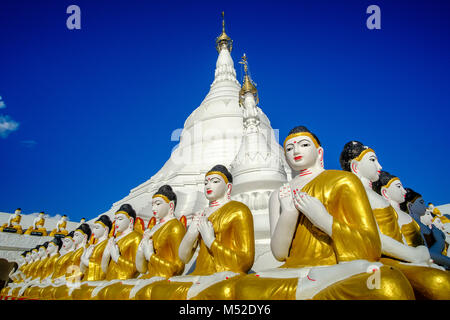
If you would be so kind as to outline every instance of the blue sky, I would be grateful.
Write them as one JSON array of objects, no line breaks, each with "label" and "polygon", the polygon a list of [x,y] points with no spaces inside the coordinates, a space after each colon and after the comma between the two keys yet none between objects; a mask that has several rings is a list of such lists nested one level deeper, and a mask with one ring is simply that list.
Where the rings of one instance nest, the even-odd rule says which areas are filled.
[{"label": "blue sky", "polygon": [[[424,195],[425,200],[438,204],[450,203],[448,183],[450,179],[448,160],[450,155],[448,133],[450,97],[449,20],[450,2],[444,1],[194,1],[52,0],[38,1],[4,0],[0,3],[0,102],[0,211],[12,212],[20,206],[24,213],[43,211],[51,215],[66,214],[76,222],[82,217],[91,218],[109,209],[114,202],[128,195],[129,190],[146,181],[165,163],[177,142],[169,141],[173,130],[182,128],[186,118],[203,100],[213,79],[217,54],[213,44],[221,29],[221,11],[225,11],[227,33],[234,41],[233,54],[239,82],[242,78],[241,66],[237,62],[244,52],[248,55],[252,77],[258,85],[260,105],[283,140],[293,126],[304,125],[317,134],[325,150],[325,166],[330,169],[340,169],[338,159],[344,144],[350,140],[358,140],[374,148],[384,169],[400,177],[403,183]],[[381,30],[366,29],[366,7],[375,3],[381,8]],[[68,30],[66,8],[74,3],[81,8],[81,30]]]}]

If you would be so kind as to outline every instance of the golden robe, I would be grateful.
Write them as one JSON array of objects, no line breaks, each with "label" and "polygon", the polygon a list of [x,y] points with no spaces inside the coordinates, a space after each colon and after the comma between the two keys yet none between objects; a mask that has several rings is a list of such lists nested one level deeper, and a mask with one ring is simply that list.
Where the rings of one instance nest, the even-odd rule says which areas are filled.
[{"label": "golden robe", "polygon": [[[117,280],[125,280],[135,278],[138,274],[136,267],[135,262],[136,255],[139,244],[142,238],[141,232],[133,231],[128,234],[122,238],[117,241],[118,248],[119,246],[120,255],[117,262],[111,259],[109,263],[107,271],[105,280],[108,281],[119,279]],[[103,299],[108,290],[109,285],[98,292],[96,299]]]},{"label": "golden robe", "polygon": [[[72,256],[74,253],[73,251],[65,254],[57,259],[54,265],[54,271],[51,276],[52,282],[56,279],[60,277],[65,276],[66,272],[68,269],[72,264]],[[41,289],[39,293],[39,298],[45,300],[49,300],[53,299],[54,291],[59,287],[53,287],[52,285],[48,285],[48,286]]]},{"label": "golden robe", "polygon": [[68,286],[80,281],[82,276],[80,268],[81,257],[86,247],[82,246],[73,253],[71,259],[71,263],[66,271],[65,276],[66,280],[70,285],[63,285],[56,288],[53,295],[53,299],[61,300],[65,300],[69,299],[69,295],[68,297],[70,287]]},{"label": "golden robe", "polygon": [[401,232],[405,238],[406,242],[407,242],[408,246],[416,247],[420,245],[424,245],[424,240],[422,236],[420,231],[420,227],[414,219],[413,218],[411,222],[410,223],[402,225],[401,230]]},{"label": "golden robe", "polygon": [[[395,258],[383,258],[379,261],[386,265],[392,266],[398,269],[406,276],[413,288],[416,299],[446,300],[450,299],[450,272],[437,269],[436,268],[412,265]],[[373,209],[374,213],[381,231],[385,235],[395,239],[402,239],[402,232],[408,245],[414,247],[424,244],[419,225],[414,220],[410,223],[406,224],[399,228],[396,214],[385,215],[385,219],[378,219],[375,212],[379,210],[392,211],[396,211],[390,206],[383,209]],[[397,227],[391,227],[396,223]]]},{"label": "golden robe", "polygon": [[[40,276],[41,281],[46,278],[50,276],[53,272],[56,261],[58,260],[60,256],[58,252],[56,254],[52,256],[47,258],[43,266],[42,265],[42,270]],[[39,299],[42,288],[38,286],[33,286],[24,291],[24,296],[29,298],[32,299]]]},{"label": "golden robe", "polygon": [[[201,238],[200,240],[200,249],[196,262],[196,266],[194,270],[190,275],[198,275],[205,276],[224,271],[230,271],[241,274],[247,273],[254,263],[255,248],[254,247],[254,238],[253,217],[251,211],[245,204],[235,201],[230,201],[211,214],[207,219],[212,223],[215,233],[215,239],[209,250]],[[154,283],[151,290],[151,299],[158,300],[162,300],[175,299],[182,300],[186,299],[188,290],[192,286],[193,282],[178,282],[165,280]],[[230,299],[234,298],[234,284],[237,276],[228,280],[222,281],[204,290],[194,298],[197,299]]]},{"label": "golden robe", "polygon": [[[316,266],[333,265],[340,262],[358,260],[378,261],[381,256],[381,244],[374,216],[365,190],[360,180],[353,174],[349,172],[333,170],[325,170],[302,188],[303,192],[320,200],[333,218],[332,231],[331,237],[313,225],[305,215],[300,213],[289,253],[284,264],[279,268],[298,268]],[[399,271],[386,267],[381,267],[381,288],[376,290],[370,290],[366,282],[370,274],[366,273],[358,274],[333,284],[316,294],[312,299],[412,299],[413,295],[411,287],[406,279]],[[259,278],[257,274],[250,274],[237,281],[236,288],[236,298],[241,300],[252,299],[280,300],[296,299],[298,278],[281,279],[277,278]]]},{"label": "golden robe", "polygon": [[[102,256],[108,242],[108,238],[95,246],[89,259],[89,265],[83,276],[83,281],[103,281],[106,277],[106,273],[104,273],[101,267]],[[89,286],[88,284],[84,284],[79,288],[74,290],[71,296],[73,300],[87,300],[91,298],[92,291],[94,290],[95,286]]]},{"label": "golden robe", "polygon": [[[184,269],[184,264],[178,256],[178,249],[186,231],[182,223],[177,219],[171,219],[164,224],[154,233],[152,237],[154,249],[154,253],[148,262],[147,271],[140,279],[149,279],[156,276],[169,278],[169,277],[178,275],[182,273]],[[130,292],[134,285],[125,285],[121,283],[117,283],[110,286],[106,289],[102,291],[102,295],[99,299],[114,300],[128,300]],[[152,283],[139,291],[136,295],[136,299],[150,299]]]}]

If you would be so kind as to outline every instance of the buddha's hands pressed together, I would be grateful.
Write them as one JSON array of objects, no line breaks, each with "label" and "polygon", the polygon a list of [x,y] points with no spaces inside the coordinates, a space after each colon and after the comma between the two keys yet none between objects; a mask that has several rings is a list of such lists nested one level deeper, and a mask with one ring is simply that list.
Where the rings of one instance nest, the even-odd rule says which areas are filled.
[{"label": "buddha's hands pressed together", "polygon": [[199,221],[198,228],[202,238],[205,244],[208,248],[210,248],[215,239],[214,229],[213,228],[212,223],[206,218],[204,218]]},{"label": "buddha's hands pressed together", "polygon": [[298,212],[295,206],[293,201],[293,197],[290,186],[288,185],[284,185],[279,191],[279,200],[281,207],[281,211],[286,213],[298,215]]},{"label": "buddha's hands pressed together", "polygon": [[153,241],[152,239],[148,239],[145,244],[144,247],[144,254],[147,261],[150,260],[151,256],[152,255],[154,254],[154,250]]},{"label": "buddha's hands pressed together", "polygon": [[84,265],[88,266],[89,264],[89,260],[92,254],[94,247],[95,246],[91,245],[85,250],[84,251],[81,257],[81,261]]},{"label": "buddha's hands pressed together", "polygon": [[120,255],[120,252],[118,247],[114,240],[114,238],[110,238],[108,244],[109,249],[109,253],[111,257],[114,262],[117,262]]},{"label": "buddha's hands pressed together", "polygon": [[191,222],[187,231],[187,232],[191,234],[191,235],[198,234],[199,230],[199,225],[200,221],[204,215],[204,213],[202,212],[198,212],[194,214]]},{"label": "buddha's hands pressed together", "polygon": [[316,198],[309,195],[308,194],[297,189],[296,188],[293,192],[294,206],[301,212],[317,227],[326,233],[331,237],[333,219],[324,206],[321,201]]}]

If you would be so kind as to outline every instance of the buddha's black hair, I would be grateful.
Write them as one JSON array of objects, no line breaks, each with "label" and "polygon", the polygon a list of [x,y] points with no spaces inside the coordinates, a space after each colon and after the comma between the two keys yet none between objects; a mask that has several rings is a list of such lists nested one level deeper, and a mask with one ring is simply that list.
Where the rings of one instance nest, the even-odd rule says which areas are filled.
[{"label": "buddha's black hair", "polygon": [[131,205],[129,204],[122,204],[117,212],[119,211],[123,211],[127,212],[129,216],[133,218],[134,222],[136,220],[136,216],[137,216],[135,211]]},{"label": "buddha's black hair", "polygon": [[390,174],[389,172],[385,171],[382,170],[380,173],[378,181],[372,182],[372,189],[376,192],[381,195],[381,188],[386,185],[388,184],[391,179],[396,178],[396,176]]},{"label": "buddha's black hair", "polygon": [[155,194],[161,194],[165,196],[170,200],[168,201],[174,201],[174,208],[176,207],[177,201],[177,197],[172,188],[170,185],[162,185]]},{"label": "buddha's black hair", "polygon": [[95,221],[99,221],[103,223],[108,229],[108,231],[110,231],[112,227],[112,222],[109,216],[107,215],[102,215]]},{"label": "buddha's black hair", "polygon": [[53,242],[58,248],[58,250],[60,250],[62,246],[62,241],[60,237],[56,237],[52,239],[51,242]]},{"label": "buddha's black hair", "polygon": [[88,241],[91,235],[91,230],[90,226],[86,223],[81,224],[75,231],[78,230],[80,230],[87,235],[87,236]]},{"label": "buddha's black hair", "polygon": [[47,241],[45,242],[38,247],[42,247],[47,248],[49,243],[49,241]]},{"label": "buddha's black hair", "polygon": [[344,147],[340,155],[339,161],[341,166],[342,170],[351,172],[351,161],[359,156],[367,147],[362,144],[361,142],[357,141],[350,141],[344,145]]},{"label": "buddha's black hair", "polygon": [[321,143],[317,136],[312,132],[304,126],[297,126],[295,127],[289,131],[288,136],[292,134],[304,132],[307,132],[311,134],[315,139],[319,145],[320,147],[321,145]]},{"label": "buddha's black hair", "polygon": [[233,179],[232,175],[224,165],[218,164],[216,165],[208,171],[208,173],[213,171],[217,171],[223,173],[227,178],[229,183],[233,183]]}]

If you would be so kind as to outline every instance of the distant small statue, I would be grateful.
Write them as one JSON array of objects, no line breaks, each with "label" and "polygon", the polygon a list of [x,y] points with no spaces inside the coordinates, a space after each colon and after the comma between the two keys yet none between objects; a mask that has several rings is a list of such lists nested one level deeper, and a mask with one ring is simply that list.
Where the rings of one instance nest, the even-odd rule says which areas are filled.
[{"label": "distant small statue", "polygon": [[15,213],[10,216],[8,220],[8,223],[2,224],[4,225],[0,228],[0,232],[7,232],[20,234],[24,233],[20,224],[22,216],[21,215],[21,209],[19,208],[15,210]]}]

